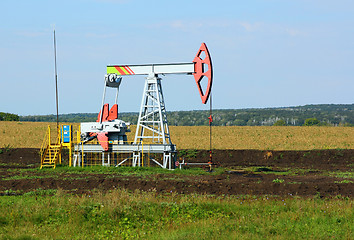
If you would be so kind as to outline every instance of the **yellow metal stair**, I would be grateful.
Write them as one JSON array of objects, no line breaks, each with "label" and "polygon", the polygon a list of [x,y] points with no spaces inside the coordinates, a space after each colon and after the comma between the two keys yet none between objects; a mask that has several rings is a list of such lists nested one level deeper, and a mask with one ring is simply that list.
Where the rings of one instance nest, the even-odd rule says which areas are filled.
[{"label": "yellow metal stair", "polygon": [[60,144],[48,144],[41,158],[41,168],[46,167],[51,167],[55,168],[57,163],[60,162],[60,155],[62,147],[62,145]]}]

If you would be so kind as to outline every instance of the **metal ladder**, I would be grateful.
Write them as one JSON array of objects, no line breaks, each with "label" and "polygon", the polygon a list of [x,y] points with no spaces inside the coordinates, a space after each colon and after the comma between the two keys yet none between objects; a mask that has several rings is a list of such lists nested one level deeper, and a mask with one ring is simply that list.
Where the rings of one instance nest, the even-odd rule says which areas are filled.
[{"label": "metal ladder", "polygon": [[61,144],[55,144],[51,145],[48,145],[41,159],[41,169],[44,167],[51,167],[55,168],[57,163],[60,162],[59,156],[60,156],[61,151],[62,147]]}]

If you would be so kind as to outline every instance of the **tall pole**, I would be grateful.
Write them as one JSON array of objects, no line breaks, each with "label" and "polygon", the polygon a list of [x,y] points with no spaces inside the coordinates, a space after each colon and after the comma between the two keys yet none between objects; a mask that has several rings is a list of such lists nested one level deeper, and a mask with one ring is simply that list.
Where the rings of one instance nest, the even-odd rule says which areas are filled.
[{"label": "tall pole", "polygon": [[59,135],[59,123],[58,106],[58,84],[57,73],[57,69],[56,52],[56,43],[55,28],[54,31],[54,49],[55,71],[55,78],[56,94],[56,113],[57,117],[56,115],[57,128],[57,132]]},{"label": "tall pole", "polygon": [[209,165],[210,171],[212,170],[212,163],[213,165],[212,158],[212,121],[213,123],[212,114],[212,95],[210,92],[210,101],[209,99],[210,105],[210,116],[208,117],[209,121],[209,132],[210,130],[209,135],[210,133],[209,137],[210,139],[209,155],[209,163],[208,161]]}]

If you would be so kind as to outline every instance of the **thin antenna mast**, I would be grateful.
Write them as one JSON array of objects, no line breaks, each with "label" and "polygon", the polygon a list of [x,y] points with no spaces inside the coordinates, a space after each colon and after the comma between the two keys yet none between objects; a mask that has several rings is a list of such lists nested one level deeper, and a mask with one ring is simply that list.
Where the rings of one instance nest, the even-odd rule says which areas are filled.
[{"label": "thin antenna mast", "polygon": [[210,100],[209,98],[210,106],[210,113],[209,111],[210,116],[208,117],[209,121],[209,138],[210,142],[209,149],[209,163],[208,161],[210,170],[211,172],[213,162],[212,161],[212,121],[213,123],[212,114],[212,93],[210,93]]},{"label": "thin antenna mast", "polygon": [[57,119],[56,117],[57,127],[57,133],[59,133],[59,123],[58,106],[58,84],[57,73],[57,69],[56,52],[56,43],[55,28],[54,31],[54,49],[55,71],[55,78],[56,94],[56,111]]}]

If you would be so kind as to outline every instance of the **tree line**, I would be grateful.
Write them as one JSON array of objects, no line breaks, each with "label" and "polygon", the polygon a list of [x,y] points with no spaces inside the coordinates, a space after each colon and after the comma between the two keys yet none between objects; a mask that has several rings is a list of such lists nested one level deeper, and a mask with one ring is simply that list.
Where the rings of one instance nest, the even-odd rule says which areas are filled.
[{"label": "tree line", "polygon": [[[213,125],[218,126],[271,126],[275,125],[282,126],[286,125],[289,126],[317,125],[334,126],[354,126],[354,104],[322,104],[318,105],[309,105],[292,107],[276,108],[246,109],[221,109],[213,110]],[[194,126],[209,125],[209,111],[195,110],[197,111],[179,111],[167,112],[167,116],[169,125],[178,126]],[[85,122],[96,121],[98,113],[75,113],[73,114],[61,114],[59,117],[60,122]],[[20,116],[20,121],[31,121],[52,122],[56,122],[56,115],[37,115],[35,116]],[[128,112],[126,113],[119,113],[119,119],[133,124],[137,124],[138,112]]]},{"label": "tree line", "polygon": [[[296,107],[278,108],[249,109],[223,110],[213,110],[213,125],[222,126],[260,126],[285,125],[292,126],[315,125],[338,126],[354,126],[354,104],[349,105],[309,105]],[[185,125],[189,126],[196,125],[208,125],[208,121],[209,111],[191,111],[187,112],[173,112],[168,115],[170,125]]]},{"label": "tree line", "polygon": [[18,115],[16,114],[1,112],[0,113],[0,121],[19,121],[19,119],[20,119]]}]

